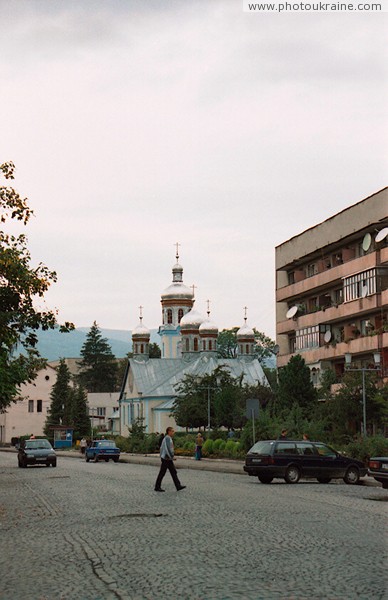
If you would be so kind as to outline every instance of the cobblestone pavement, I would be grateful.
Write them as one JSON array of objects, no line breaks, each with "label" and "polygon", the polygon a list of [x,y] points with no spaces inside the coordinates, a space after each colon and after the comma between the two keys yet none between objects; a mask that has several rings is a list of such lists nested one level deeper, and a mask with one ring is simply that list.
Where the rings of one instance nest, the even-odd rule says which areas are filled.
[{"label": "cobblestone pavement", "polygon": [[303,481],[296,485],[288,485],[281,481],[268,485],[260,484],[257,479],[233,474],[181,469],[178,475],[187,489],[177,493],[168,473],[163,483],[166,493],[158,494],[153,491],[157,467],[123,463],[88,463],[79,459],[59,458],[57,468],[33,467],[18,470],[16,454],[0,452],[0,600],[165,600],[231,600],[235,599],[258,600],[379,600],[388,599],[388,588],[386,552],[386,513],[388,493],[380,487],[348,486],[342,483],[325,485]]}]

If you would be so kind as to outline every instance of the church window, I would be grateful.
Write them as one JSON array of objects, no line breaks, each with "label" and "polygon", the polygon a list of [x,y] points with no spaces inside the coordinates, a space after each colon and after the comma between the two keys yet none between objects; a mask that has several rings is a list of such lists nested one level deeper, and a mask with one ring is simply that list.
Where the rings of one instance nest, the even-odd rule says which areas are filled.
[{"label": "church window", "polygon": [[167,312],[167,322],[168,324],[172,324],[173,320],[173,318],[172,309],[168,309]]},{"label": "church window", "polygon": [[205,352],[206,348],[206,342],[204,339],[202,342],[202,348]]},{"label": "church window", "polygon": [[186,342],[185,347],[186,347],[186,351],[189,352],[189,339],[187,338],[185,342]]},{"label": "church window", "polygon": [[246,354],[249,354],[250,353],[250,349],[248,344],[246,344]]},{"label": "church window", "polygon": [[243,354],[243,346],[244,345],[240,344],[240,354]]},{"label": "church window", "polygon": [[212,348],[212,342],[213,341],[209,340],[209,346],[208,348],[211,352]]},{"label": "church window", "polygon": [[145,353],[144,352],[144,346],[145,345],[141,344],[140,351],[141,354]]},{"label": "church window", "polygon": [[178,322],[179,324],[183,316],[183,310],[181,307],[178,311]]},{"label": "church window", "polygon": [[197,352],[198,350],[198,339],[196,338],[194,338],[194,351]]}]

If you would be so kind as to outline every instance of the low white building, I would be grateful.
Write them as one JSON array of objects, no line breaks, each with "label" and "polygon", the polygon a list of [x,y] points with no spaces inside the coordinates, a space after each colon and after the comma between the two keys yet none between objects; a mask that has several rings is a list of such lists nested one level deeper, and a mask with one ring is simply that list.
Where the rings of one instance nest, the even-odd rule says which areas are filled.
[{"label": "low white building", "polygon": [[12,439],[24,435],[33,434],[36,436],[42,436],[49,406],[51,401],[50,396],[52,387],[56,381],[56,370],[51,366],[47,365],[47,367],[39,371],[35,380],[30,383],[23,384],[20,389],[20,399],[10,405],[5,413],[0,413],[0,443],[10,444]]}]

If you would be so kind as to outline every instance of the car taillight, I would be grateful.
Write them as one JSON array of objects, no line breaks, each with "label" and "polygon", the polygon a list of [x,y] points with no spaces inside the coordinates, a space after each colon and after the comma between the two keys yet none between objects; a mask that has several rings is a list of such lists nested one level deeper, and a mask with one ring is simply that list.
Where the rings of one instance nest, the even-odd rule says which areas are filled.
[{"label": "car taillight", "polygon": [[369,467],[373,469],[379,469],[380,467],[380,462],[378,461],[369,461]]},{"label": "car taillight", "polygon": [[273,457],[269,457],[268,462],[268,464],[275,464],[275,461]]}]

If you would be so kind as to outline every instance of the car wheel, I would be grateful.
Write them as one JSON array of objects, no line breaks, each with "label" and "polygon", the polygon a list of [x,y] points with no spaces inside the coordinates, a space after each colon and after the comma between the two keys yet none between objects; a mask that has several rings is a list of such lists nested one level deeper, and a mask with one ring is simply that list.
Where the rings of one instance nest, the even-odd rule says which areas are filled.
[{"label": "car wheel", "polygon": [[331,480],[331,478],[325,477],[317,477],[318,482],[324,484],[326,484],[330,482]]},{"label": "car wheel", "polygon": [[300,478],[300,471],[298,467],[294,465],[291,465],[291,466],[287,468],[285,475],[285,481],[290,484],[293,484],[298,482]]},{"label": "car wheel", "polygon": [[258,478],[261,483],[265,484],[269,484],[272,482],[273,478],[272,476],[266,475],[259,475]]},{"label": "car wheel", "polygon": [[24,466],[22,464],[19,458],[18,461],[18,467],[21,468]]},{"label": "car wheel", "polygon": [[383,481],[382,483],[382,487],[385,489],[388,489],[388,481]]},{"label": "car wheel", "polygon": [[85,454],[85,459],[87,463],[90,461],[90,458],[86,455]]},{"label": "car wheel", "polygon": [[119,457],[115,457],[113,460],[115,460],[113,461],[117,463],[119,461]]},{"label": "car wheel", "polygon": [[52,465],[52,467],[56,467],[57,465],[57,461],[56,460],[51,463]]},{"label": "car wheel", "polygon": [[109,458],[105,458],[105,460],[104,458],[105,462],[109,462]]},{"label": "car wheel", "polygon": [[22,459],[22,468],[27,468],[27,461],[26,459]]},{"label": "car wheel", "polygon": [[354,466],[350,466],[347,470],[343,479],[346,484],[351,484],[353,485],[358,483],[359,481],[360,476],[358,468]]}]

